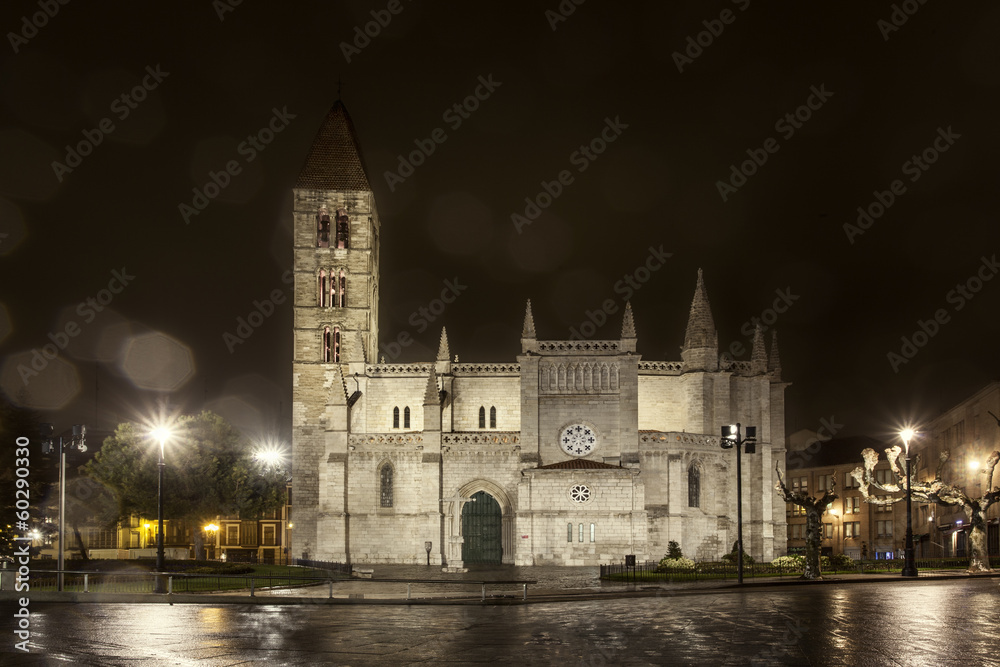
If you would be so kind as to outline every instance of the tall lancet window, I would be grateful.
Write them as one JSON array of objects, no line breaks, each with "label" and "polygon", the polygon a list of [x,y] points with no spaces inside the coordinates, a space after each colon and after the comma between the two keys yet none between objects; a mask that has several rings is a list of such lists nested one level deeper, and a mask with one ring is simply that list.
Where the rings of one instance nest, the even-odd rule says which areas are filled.
[{"label": "tall lancet window", "polygon": [[490,408],[490,428],[496,428],[496,422],[497,412],[495,406]]},{"label": "tall lancet window", "polygon": [[327,207],[321,207],[317,215],[317,247],[330,247],[331,233],[331,220]]},{"label": "tall lancet window", "polygon": [[479,414],[479,428],[484,429],[486,426],[485,407],[480,407]]},{"label": "tall lancet window", "polygon": [[393,408],[393,428],[398,430],[400,421],[399,416],[400,418],[400,412],[398,406]]},{"label": "tall lancet window", "polygon": [[328,299],[329,291],[328,277],[325,270],[319,270],[318,283],[318,306],[325,307],[329,305]]},{"label": "tall lancet window", "polygon": [[408,406],[404,408],[404,424],[403,428],[410,428],[410,409]]},{"label": "tall lancet window", "polygon": [[695,508],[700,507],[700,470],[696,465],[692,464],[689,468],[688,475],[688,506]]},{"label": "tall lancet window", "polygon": [[345,249],[349,247],[349,218],[343,209],[338,209],[336,219],[336,232],[335,247]]},{"label": "tall lancet window", "polygon": [[339,272],[337,292],[337,300],[335,304],[338,307],[346,307],[346,276],[345,272],[342,268]]},{"label": "tall lancet window", "polygon": [[323,348],[322,357],[323,361],[327,363],[334,362],[340,362],[340,344],[341,344],[339,327],[332,327],[324,327],[322,344]]},{"label": "tall lancet window", "polygon": [[393,507],[393,469],[391,464],[387,462],[381,467],[379,476],[380,496],[380,507],[385,508],[389,508]]}]

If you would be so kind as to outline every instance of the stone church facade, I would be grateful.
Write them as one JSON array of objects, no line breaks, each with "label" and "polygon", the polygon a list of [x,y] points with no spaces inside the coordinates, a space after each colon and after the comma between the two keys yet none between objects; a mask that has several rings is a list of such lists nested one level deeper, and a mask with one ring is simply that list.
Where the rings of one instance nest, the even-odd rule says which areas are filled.
[{"label": "stone church facade", "polygon": [[707,292],[699,270],[680,361],[645,361],[639,356],[631,306],[625,308],[620,337],[613,340],[545,340],[536,332],[530,300],[526,309],[519,357],[494,363],[456,363],[443,329],[437,358],[417,363],[377,363],[380,221],[354,126],[339,100],[326,117],[294,187],[293,509],[290,552],[296,557],[362,563],[426,563],[457,570],[471,563],[596,565],[635,554],[639,560],[662,558],[669,540],[677,540],[688,557],[713,561],[730,551],[736,539],[735,451],[720,449],[720,426],[736,422],[758,426],[757,452],[742,457],[744,545],[750,555],[767,561],[786,552],[785,507],[774,491],[775,465],[784,468],[784,390],[775,338],[768,354],[758,329],[749,362],[721,359]]}]

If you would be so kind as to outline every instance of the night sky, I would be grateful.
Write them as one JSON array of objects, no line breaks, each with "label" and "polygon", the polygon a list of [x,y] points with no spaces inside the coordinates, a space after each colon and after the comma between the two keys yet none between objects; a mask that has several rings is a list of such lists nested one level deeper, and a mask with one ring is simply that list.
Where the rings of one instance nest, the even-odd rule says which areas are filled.
[{"label": "night sky", "polygon": [[[575,329],[596,338],[618,338],[625,297],[631,296],[642,359],[678,361],[698,268],[703,269],[722,351],[748,360],[754,316],[778,330],[791,432],[833,421],[841,434],[885,435],[905,419],[926,420],[1000,375],[996,218],[1000,9],[990,2],[874,2],[767,4],[756,1],[497,3],[366,2],[274,4],[209,2],[108,7],[44,0],[3,3],[0,127],[0,386],[8,396],[38,408],[60,427],[83,419],[94,429],[148,416],[159,400],[188,413],[213,408],[259,436],[290,437],[291,315],[285,274],[291,267],[291,188],[322,120],[340,94],[357,128],[382,221],[380,345],[388,361],[429,361],[446,324],[452,353],[464,361],[511,362],[519,351],[525,300],[531,297],[539,338],[564,339]],[[276,291],[282,301],[237,345],[237,323]],[[462,286],[453,304],[429,318],[421,314],[451,284]],[[56,360],[45,359],[40,350],[63,341]],[[420,149],[412,174],[399,164]],[[402,333],[415,343],[394,348]],[[646,264],[654,251],[670,258]]]}]

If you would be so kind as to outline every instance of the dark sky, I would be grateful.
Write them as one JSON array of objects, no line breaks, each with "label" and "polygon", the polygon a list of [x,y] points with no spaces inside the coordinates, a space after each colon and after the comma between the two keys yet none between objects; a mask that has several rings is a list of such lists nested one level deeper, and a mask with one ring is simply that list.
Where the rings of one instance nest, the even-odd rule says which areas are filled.
[{"label": "dark sky", "polygon": [[[997,164],[1000,8],[989,2],[904,4],[911,16],[885,2],[810,3],[716,2],[583,3],[557,22],[558,3],[437,3],[403,0],[391,15],[385,2],[267,4],[246,2],[221,13],[222,1],[105,8],[73,2],[46,18],[35,2],[4,3],[0,133],[0,387],[63,425],[83,419],[95,427],[146,416],[160,399],[188,412],[209,407],[262,434],[288,436],[291,372],[291,306],[285,300],[239,345],[224,340],[272,291],[288,294],[282,275],[291,267],[291,187],[323,118],[340,93],[359,133],[382,222],[380,342],[389,360],[427,361],[444,326],[461,361],[511,361],[518,352],[525,298],[532,298],[539,338],[567,338],[610,298],[615,312],[593,338],[619,336],[625,275],[641,281],[631,297],[643,360],[678,360],[698,267],[703,269],[722,349],[749,347],[749,321],[760,316],[779,330],[790,431],[834,421],[842,434],[890,432],[901,419],[927,419],[998,376],[1000,281],[995,276]],[[186,222],[180,209],[232,160],[239,171],[207,206]],[[567,185],[531,224],[517,229],[512,219],[565,169]],[[385,174],[438,130],[439,144],[402,183],[389,184]],[[465,286],[456,300],[425,326],[418,308],[431,306],[448,280]],[[69,345],[34,376],[31,356],[62,333]],[[387,23],[360,48],[348,47],[374,11]],[[461,120],[448,110],[474,94],[482,79],[492,82]],[[271,124],[280,130],[257,148],[243,142]],[[639,270],[659,248],[672,256],[649,274]],[[860,206],[879,216],[853,234]],[[919,347],[902,349],[937,313]],[[388,344],[405,332],[416,342],[397,351]],[[111,300],[101,313],[82,305],[88,298]],[[66,147],[81,144],[88,154],[76,163]]]}]

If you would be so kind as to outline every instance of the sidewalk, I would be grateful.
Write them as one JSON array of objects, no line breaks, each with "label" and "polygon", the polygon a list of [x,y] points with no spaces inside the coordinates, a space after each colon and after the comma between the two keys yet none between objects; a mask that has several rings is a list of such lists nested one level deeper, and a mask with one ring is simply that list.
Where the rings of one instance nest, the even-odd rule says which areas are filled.
[{"label": "sidewalk", "polygon": [[[913,582],[897,574],[834,574],[817,581],[809,581],[793,576],[745,579],[742,586],[732,579],[669,583],[649,582],[623,583],[595,582],[589,568],[517,568],[529,572],[536,569],[538,577],[523,577],[518,580],[536,580],[538,584],[528,584],[526,598],[521,584],[487,584],[484,598],[482,585],[474,582],[489,580],[511,581],[505,576],[488,577],[483,575],[510,575],[510,568],[486,571],[472,571],[466,574],[434,577],[444,583],[407,583],[392,575],[412,566],[375,566],[375,579],[333,580],[332,591],[329,583],[297,588],[256,589],[252,598],[248,590],[195,594],[182,593],[169,595],[136,593],[29,592],[31,602],[157,603],[180,604],[298,604],[519,604],[564,601],[576,601],[636,597],[658,597],[712,593],[746,593],[789,586],[870,583]],[[971,578],[1000,578],[1000,570],[990,574],[970,575],[960,570],[927,570],[919,573],[919,581],[963,580]],[[0,601],[18,599],[24,593],[0,592]]]}]

